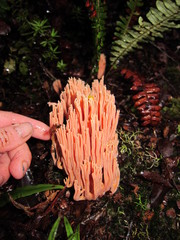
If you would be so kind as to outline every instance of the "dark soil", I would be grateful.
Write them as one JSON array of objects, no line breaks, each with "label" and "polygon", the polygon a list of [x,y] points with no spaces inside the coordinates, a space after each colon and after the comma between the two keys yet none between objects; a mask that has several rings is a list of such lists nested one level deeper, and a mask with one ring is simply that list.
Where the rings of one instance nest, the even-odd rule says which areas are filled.
[{"label": "dark soil", "polygon": [[[180,173],[179,169],[180,129],[179,62],[179,33],[176,29],[165,33],[163,39],[156,39],[155,43],[142,44],[143,48],[135,51],[124,58],[116,70],[109,71],[109,62],[107,61],[105,80],[108,89],[115,95],[117,108],[121,110],[118,128],[119,136],[119,154],[118,159],[121,172],[121,181],[117,192],[112,196],[108,193],[95,201],[84,201],[74,202],[73,197],[73,188],[59,191],[42,193],[18,200],[21,205],[11,203],[0,209],[0,239],[47,239],[53,224],[59,215],[62,219],[57,233],[57,239],[67,239],[63,219],[66,215],[74,231],[80,224],[80,233],[81,239],[164,239],[180,239],[179,229],[180,221]],[[8,7],[0,11],[0,52],[1,56],[0,63],[0,109],[19,113],[42,121],[48,124],[50,110],[47,103],[51,101],[57,101],[59,97],[53,89],[52,84],[55,79],[60,79],[64,88],[70,76],[79,77],[90,84],[95,75],[90,71],[94,68],[93,55],[93,42],[91,22],[83,1],[76,3],[72,1],[15,1],[11,7],[12,1],[5,0],[1,3]],[[51,142],[45,142],[31,138],[28,142],[33,156],[31,167],[22,180],[16,180],[12,178],[0,189],[0,194],[11,191],[17,187],[42,183],[63,184],[63,174],[54,166],[50,152]],[[123,68],[129,69],[145,79],[145,83],[155,83],[160,89],[161,122],[155,126],[142,126],[141,117],[134,104],[132,98],[135,93],[131,91],[132,83],[131,79],[125,79],[120,73]],[[56,66],[57,60],[42,59],[44,49],[37,41],[32,47],[23,32],[27,33],[26,26],[22,29],[22,23],[23,13],[30,20],[37,16],[41,19],[47,18],[50,25],[58,31],[57,44],[61,52],[60,57],[67,65],[64,71],[58,70]],[[112,40],[115,23],[121,8],[122,13],[126,12],[126,5],[115,1],[107,1],[108,9],[108,20],[107,26],[108,36],[104,49],[108,60],[110,53],[110,44]],[[7,71],[8,67],[4,62],[14,60],[16,67],[11,71]],[[142,8],[141,13],[143,16],[146,11],[154,1],[152,1]],[[83,12],[77,18],[78,8]]]}]

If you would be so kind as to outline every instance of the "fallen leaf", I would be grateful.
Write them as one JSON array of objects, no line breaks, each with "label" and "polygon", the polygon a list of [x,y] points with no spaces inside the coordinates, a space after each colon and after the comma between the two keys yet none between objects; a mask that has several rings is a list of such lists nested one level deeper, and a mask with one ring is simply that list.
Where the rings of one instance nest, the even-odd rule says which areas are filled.
[{"label": "fallen leaf", "polygon": [[163,131],[163,137],[166,138],[168,137],[169,131],[169,126],[166,126]]},{"label": "fallen leaf", "polygon": [[152,191],[150,199],[151,207],[155,208],[156,207],[163,202],[164,198],[167,193],[171,188],[160,184],[153,184]]},{"label": "fallen leaf", "polygon": [[167,210],[166,213],[166,214],[168,217],[173,219],[176,218],[176,213],[174,208],[171,208]]},{"label": "fallen leaf", "polygon": [[101,53],[99,61],[98,70],[97,78],[100,79],[101,79],[105,72],[106,64],[106,57],[103,53],[102,55]]},{"label": "fallen leaf", "polygon": [[139,191],[139,186],[136,184],[131,183],[131,186],[135,188],[134,189],[133,191],[136,196],[138,196],[137,192]]},{"label": "fallen leaf", "polygon": [[53,83],[53,88],[56,93],[59,94],[62,89],[62,85],[60,80],[58,79],[56,79]]},{"label": "fallen leaf", "polygon": [[169,183],[168,179],[166,179],[157,172],[143,171],[142,173],[141,171],[141,176],[145,178],[145,179],[154,183],[161,184],[167,187],[171,187],[173,186]]},{"label": "fallen leaf", "polygon": [[160,141],[159,139],[158,145],[158,149],[160,153],[161,153],[164,158],[169,157],[171,157],[172,156],[174,151],[172,143],[167,139],[161,139]]},{"label": "fallen leaf", "polygon": [[143,217],[143,221],[146,222],[150,222],[153,216],[154,216],[154,212],[153,212],[150,210],[146,210]]}]

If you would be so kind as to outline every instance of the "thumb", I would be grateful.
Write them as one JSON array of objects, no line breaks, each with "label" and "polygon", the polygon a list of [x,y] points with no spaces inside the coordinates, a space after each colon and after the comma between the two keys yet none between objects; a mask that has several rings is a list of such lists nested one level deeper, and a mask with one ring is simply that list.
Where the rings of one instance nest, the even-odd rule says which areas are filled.
[{"label": "thumb", "polygon": [[16,148],[24,143],[31,137],[33,130],[33,128],[31,124],[29,123],[20,123],[22,124],[17,124],[1,128],[0,129],[0,153],[1,153],[12,150]]}]

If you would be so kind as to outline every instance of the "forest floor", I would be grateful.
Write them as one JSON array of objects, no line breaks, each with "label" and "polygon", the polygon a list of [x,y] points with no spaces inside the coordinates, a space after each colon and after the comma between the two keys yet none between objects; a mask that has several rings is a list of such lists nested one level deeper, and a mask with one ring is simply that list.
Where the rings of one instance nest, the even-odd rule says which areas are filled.
[{"label": "forest floor", "polygon": [[[120,109],[120,117],[117,130],[119,139],[118,159],[121,175],[120,184],[114,196],[108,193],[94,201],[73,201],[73,188],[49,192],[45,192],[30,196],[8,204],[0,209],[0,239],[47,239],[53,224],[59,215],[62,219],[57,232],[57,239],[67,239],[63,219],[64,215],[68,219],[74,231],[80,225],[80,239],[153,239],[180,239],[179,231],[180,231],[180,149],[180,89],[179,78],[180,74],[179,59],[179,33],[176,29],[166,33],[162,39],[158,39],[153,43],[143,44],[143,48],[137,50],[125,57],[117,68],[109,73],[109,65],[108,60],[105,76],[105,83],[107,87],[115,96],[117,109]],[[0,24],[0,49],[2,56],[0,62],[0,110],[11,111],[37,119],[49,124],[49,114],[51,110],[47,103],[58,101],[59,96],[54,90],[52,84],[55,79],[59,79],[64,87],[71,76],[78,77],[90,84],[96,76],[91,74],[92,66],[92,37],[87,37],[91,28],[88,18],[79,25],[70,17],[73,7],[73,1],[56,1],[52,4],[48,1],[40,1],[33,6],[29,1],[18,1],[17,5],[8,9],[8,15],[4,10]],[[19,18],[30,12],[33,16],[38,14],[42,20],[45,15],[51,24],[57,31],[61,38],[56,42],[60,47],[61,57],[67,65],[66,70],[59,72],[53,61],[48,63],[41,58],[40,45],[36,46],[32,50],[28,44],[32,39],[25,44],[26,36],[21,35],[27,26],[19,26]],[[31,138],[28,142],[33,156],[30,168],[22,180],[16,180],[12,178],[0,189],[1,194],[26,185],[47,183],[54,184],[63,184],[62,178],[63,174],[53,165],[50,148],[51,142],[45,142]],[[134,83],[133,76],[136,75],[146,83],[153,83],[160,89],[158,97],[160,109],[161,121],[154,126],[147,125],[142,126],[141,117],[132,99],[135,92],[131,90]],[[112,22],[118,14],[116,7],[121,8],[115,0],[109,6],[111,13],[108,17]],[[121,73],[121,69],[128,69],[133,73],[131,78],[125,78]],[[109,48],[104,53],[109,56]]]}]

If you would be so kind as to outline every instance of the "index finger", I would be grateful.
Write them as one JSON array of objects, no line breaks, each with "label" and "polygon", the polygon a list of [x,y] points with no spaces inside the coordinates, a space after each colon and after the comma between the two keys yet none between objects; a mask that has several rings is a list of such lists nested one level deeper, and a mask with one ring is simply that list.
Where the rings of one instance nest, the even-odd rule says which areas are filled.
[{"label": "index finger", "polygon": [[22,123],[27,122],[31,123],[33,127],[33,132],[32,136],[39,139],[45,140],[49,140],[50,138],[49,126],[48,126],[44,123],[38,120],[37,120],[24,116],[20,114],[15,113],[6,111],[0,111],[0,127],[3,127],[18,123]]}]

